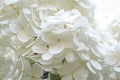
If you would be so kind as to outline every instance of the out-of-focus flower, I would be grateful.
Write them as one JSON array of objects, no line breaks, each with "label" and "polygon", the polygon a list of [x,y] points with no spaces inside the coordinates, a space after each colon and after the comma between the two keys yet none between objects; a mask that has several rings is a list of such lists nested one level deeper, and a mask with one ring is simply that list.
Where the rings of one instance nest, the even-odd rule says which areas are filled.
[{"label": "out-of-focus flower", "polygon": [[30,24],[30,22],[28,22],[24,15],[24,13],[21,13],[19,17],[18,16],[18,20],[15,20],[11,22],[9,28],[10,26],[10,30],[14,33],[17,34],[18,39],[22,42],[27,42],[29,39],[34,38],[35,34]]},{"label": "out-of-focus flower", "polygon": [[120,22],[119,18],[117,19],[110,25],[110,29],[115,38],[119,41],[120,39]]}]

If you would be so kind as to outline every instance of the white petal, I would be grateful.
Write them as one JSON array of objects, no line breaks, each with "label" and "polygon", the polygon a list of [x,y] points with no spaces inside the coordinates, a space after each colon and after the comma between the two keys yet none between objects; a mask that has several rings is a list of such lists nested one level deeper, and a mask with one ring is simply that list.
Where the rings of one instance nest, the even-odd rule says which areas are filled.
[{"label": "white petal", "polygon": [[76,58],[73,52],[69,51],[65,53],[65,59],[69,62],[73,62],[77,59]]},{"label": "white petal", "polygon": [[25,32],[21,31],[22,32],[17,34],[17,38],[22,42],[26,42],[29,41],[30,38]]},{"label": "white petal", "polygon": [[100,54],[105,55],[107,54],[106,50],[104,46],[99,45],[97,46],[96,47],[96,48]]},{"label": "white petal", "polygon": [[66,17],[65,22],[72,23],[74,20],[75,22],[75,19],[79,16],[71,16],[67,18]]},{"label": "white petal", "polygon": [[[0,20],[0,24],[4,25],[2,24],[8,24],[9,22],[9,20],[2,20],[1,22]],[[2,7],[1,5],[0,8]],[[0,15],[0,17],[1,17],[1,16]]]},{"label": "white petal", "polygon": [[115,52],[120,54],[120,42],[114,46],[114,50]]},{"label": "white petal", "polygon": [[23,62],[24,69],[23,70],[23,75],[22,80],[30,80],[31,78],[31,66],[29,62],[25,60]]},{"label": "white petal", "polygon": [[23,29],[26,25],[27,27],[29,23],[28,22],[28,21],[25,16],[23,12],[20,12],[20,14],[18,18],[18,22],[19,26],[23,27]]},{"label": "white petal", "polygon": [[101,64],[94,60],[89,61],[91,62],[92,66],[98,70],[102,70],[102,68]]},{"label": "white petal", "polygon": [[98,75],[99,73],[99,80],[104,80],[104,78],[102,74],[102,73],[99,72]]},{"label": "white petal", "polygon": [[49,72],[53,71],[53,68],[51,66],[47,65],[48,66],[44,65],[43,64],[42,68],[44,71],[48,71]]},{"label": "white petal", "polygon": [[39,62],[39,63],[44,65],[48,65],[52,63],[53,59],[47,60],[40,59]]},{"label": "white petal", "polygon": [[63,64],[61,63],[56,63],[58,64],[53,64],[52,67],[56,69],[61,69]]},{"label": "white petal", "polygon": [[86,8],[90,8],[88,5],[82,2],[80,2],[80,4],[82,7],[88,9]]},{"label": "white petal", "polygon": [[75,43],[67,37],[68,38],[67,41],[65,40],[62,41],[64,45],[65,48],[71,48],[75,47]]},{"label": "white petal", "polygon": [[50,54],[58,54],[64,50],[64,45],[58,42],[55,42],[57,43],[52,44],[49,46],[49,50]]},{"label": "white petal", "polygon": [[[79,46],[81,50],[87,48],[83,42],[83,39],[85,42],[86,38],[84,33],[78,33],[81,35],[77,36],[77,34],[73,34],[73,42],[78,46]],[[80,37],[79,38],[79,36],[80,36]],[[80,40],[81,40],[81,41],[80,42]]]},{"label": "white petal", "polygon": [[73,80],[72,75],[68,75],[66,76],[65,76],[61,79],[64,80]]},{"label": "white petal", "polygon": [[28,75],[31,76],[31,66],[29,62],[25,60],[23,62],[24,66],[24,70],[23,73],[24,71],[23,75],[27,75],[26,76]]},{"label": "white petal", "polygon": [[64,13],[64,10],[60,10],[60,11],[56,13],[56,16],[58,16]]},{"label": "white petal", "polygon": [[[73,41],[73,37],[71,33],[69,32],[64,32],[59,35],[62,43],[63,43],[65,48],[71,48],[75,47],[75,43]],[[69,37],[68,38],[68,36],[69,36]]]},{"label": "white petal", "polygon": [[49,60],[55,55],[48,53],[50,52],[47,52],[42,54],[42,59],[45,60]]},{"label": "white petal", "polygon": [[53,42],[57,40],[57,36],[56,36],[50,32],[43,32],[41,35],[42,40],[49,43]]},{"label": "white petal", "polygon": [[33,76],[42,77],[43,73],[43,71],[40,64],[36,63],[34,65],[33,63],[32,70],[32,74]]},{"label": "white petal", "polygon": [[41,31],[40,28],[36,27],[35,25],[31,25],[32,28],[35,33],[35,34],[40,36],[41,35]]},{"label": "white petal", "polygon": [[115,55],[106,55],[105,58],[105,62],[110,65],[113,65],[117,63],[118,61],[118,57]]},{"label": "white petal", "polygon": [[86,64],[89,70],[95,74],[96,74],[96,73],[89,62],[86,63],[88,64]]},{"label": "white petal", "polygon": [[5,3],[6,5],[18,3],[17,2],[21,0],[5,0]]},{"label": "white petal", "polygon": [[94,55],[98,57],[100,57],[101,56],[99,52],[95,49],[97,48],[92,48],[91,50],[93,54]]},{"label": "white petal", "polygon": [[54,55],[54,58],[59,58],[64,56],[65,52],[64,51],[59,54]]},{"label": "white petal", "polygon": [[80,16],[81,14],[77,9],[73,9],[72,12],[75,16],[76,15]]},{"label": "white petal", "polygon": [[15,20],[11,22],[9,26],[10,30],[14,33],[20,33],[22,31],[22,27],[18,26]]},{"label": "white petal", "polygon": [[88,73],[85,69],[79,69],[73,74],[74,80],[86,80],[87,79]]},{"label": "white petal", "polygon": [[23,8],[22,11],[27,14],[31,14],[31,13],[30,9],[26,8]]},{"label": "white petal", "polygon": [[12,35],[12,33],[10,29],[8,28],[10,27],[5,27],[7,26],[1,28],[1,33],[3,33],[5,35]]},{"label": "white petal", "polygon": [[120,72],[120,67],[114,67],[114,69],[116,72]]},{"label": "white petal", "polygon": [[90,57],[88,53],[78,53],[80,57],[84,60],[90,60]]},{"label": "white petal", "polygon": [[32,48],[33,52],[38,53],[45,53],[43,52],[47,51],[47,46],[44,42],[40,41],[38,41],[35,45],[34,44]]},{"label": "white petal", "polygon": [[79,67],[80,67],[79,61],[77,61],[73,63],[67,63],[63,64],[62,68],[63,67],[64,68],[59,69],[58,72],[60,75],[66,75],[71,73],[71,70],[73,72],[74,71]]},{"label": "white petal", "polygon": [[36,36],[36,35],[33,30],[31,26],[29,26],[25,28],[25,30],[26,34],[33,37]]},{"label": "white petal", "polygon": [[31,80],[31,76],[23,75],[22,78],[22,80]]},{"label": "white petal", "polygon": [[60,17],[64,19],[65,19],[71,16],[72,15],[71,11],[67,11],[63,13],[63,15],[62,13]]},{"label": "white petal", "polygon": [[74,25],[76,27],[87,27],[91,24],[89,24],[87,19],[86,18],[81,16],[81,17],[77,19]]}]

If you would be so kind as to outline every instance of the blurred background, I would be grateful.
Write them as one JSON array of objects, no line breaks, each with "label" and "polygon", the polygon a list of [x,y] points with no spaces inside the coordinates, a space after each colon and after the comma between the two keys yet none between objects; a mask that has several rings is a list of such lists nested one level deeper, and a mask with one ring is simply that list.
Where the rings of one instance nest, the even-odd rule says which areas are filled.
[{"label": "blurred background", "polygon": [[91,2],[95,5],[94,10],[94,17],[97,23],[97,27],[98,25],[101,29],[105,29],[108,28],[109,25],[116,19],[120,18],[120,0],[88,0]]}]

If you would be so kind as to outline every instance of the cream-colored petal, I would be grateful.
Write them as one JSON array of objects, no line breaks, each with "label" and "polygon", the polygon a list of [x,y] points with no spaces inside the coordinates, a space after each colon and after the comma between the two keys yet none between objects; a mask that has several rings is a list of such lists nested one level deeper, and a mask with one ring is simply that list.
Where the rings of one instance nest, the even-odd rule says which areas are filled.
[{"label": "cream-colored petal", "polygon": [[63,77],[62,80],[73,80],[73,79],[72,75],[67,75]]},{"label": "cream-colored petal", "polygon": [[31,66],[29,62],[25,60],[24,60],[22,65],[23,67],[23,75],[22,80],[30,80],[31,78],[31,74],[32,76],[31,71]]},{"label": "cream-colored petal", "polygon": [[43,32],[41,35],[42,40],[49,43],[55,42],[57,40],[57,36],[53,34],[50,32]]},{"label": "cream-colored petal", "polygon": [[27,26],[25,29],[26,34],[32,37],[35,37],[36,35],[31,26]]},{"label": "cream-colored petal", "polygon": [[36,63],[34,65],[33,63],[32,70],[32,76],[41,77],[42,77],[43,73],[43,71],[40,64]]},{"label": "cream-colored petal", "polygon": [[32,49],[34,53],[42,53],[46,52],[48,48],[47,49],[47,44],[39,40],[35,45],[33,45]]},{"label": "cream-colored petal", "polygon": [[77,69],[79,70],[75,71],[74,75],[73,73],[74,80],[86,80],[88,75],[88,73],[85,69],[81,68],[83,69]]}]

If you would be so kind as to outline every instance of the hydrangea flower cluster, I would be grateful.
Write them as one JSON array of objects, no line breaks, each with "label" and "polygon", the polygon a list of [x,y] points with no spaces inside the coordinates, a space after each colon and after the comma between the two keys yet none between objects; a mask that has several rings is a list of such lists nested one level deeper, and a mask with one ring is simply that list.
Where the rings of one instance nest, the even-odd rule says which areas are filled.
[{"label": "hydrangea flower cluster", "polygon": [[95,26],[92,25],[93,21],[91,9],[92,7],[87,0],[83,0],[85,1],[79,0],[0,0],[0,49],[1,61],[4,65],[0,64],[0,68],[3,67],[0,71],[7,69],[0,74],[0,80],[53,80],[52,77],[58,75],[56,80],[115,80],[119,79],[120,65],[119,63],[120,59],[119,53],[120,53],[119,30],[115,27],[111,27],[111,31],[100,30]]}]

